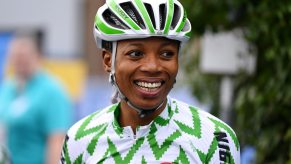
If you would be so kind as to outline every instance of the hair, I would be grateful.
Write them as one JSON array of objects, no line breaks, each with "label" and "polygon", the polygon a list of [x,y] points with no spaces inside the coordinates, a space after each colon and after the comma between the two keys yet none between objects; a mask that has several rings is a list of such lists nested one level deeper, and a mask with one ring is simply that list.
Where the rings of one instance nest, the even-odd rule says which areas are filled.
[{"label": "hair", "polygon": [[43,36],[42,32],[39,31],[34,33],[35,32],[23,31],[18,31],[14,33],[12,41],[19,40],[26,40],[32,43],[39,55],[43,54],[42,53],[42,42]]},{"label": "hair", "polygon": [[102,40],[102,48],[103,48],[108,51],[111,52],[112,52],[112,43],[113,42],[109,41]]},{"label": "hair", "polygon": [[114,87],[112,88],[114,88],[113,92],[111,96],[111,103],[114,104],[120,102],[121,100],[119,96],[119,94],[116,88]]}]

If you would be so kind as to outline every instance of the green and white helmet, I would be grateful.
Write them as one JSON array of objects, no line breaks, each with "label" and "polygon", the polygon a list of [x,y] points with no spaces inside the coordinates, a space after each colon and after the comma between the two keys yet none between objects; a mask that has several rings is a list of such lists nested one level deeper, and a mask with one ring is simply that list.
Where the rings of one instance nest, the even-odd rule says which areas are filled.
[{"label": "green and white helmet", "polygon": [[173,40],[177,40],[183,42],[187,41],[189,39],[189,35],[191,31],[191,24],[187,18],[186,13],[181,3],[177,0],[106,0],[106,3],[98,9],[95,19],[94,34],[97,42],[97,46],[101,48],[102,46],[102,40],[107,41],[115,41],[138,38],[144,38],[148,37],[155,36],[165,37]]}]

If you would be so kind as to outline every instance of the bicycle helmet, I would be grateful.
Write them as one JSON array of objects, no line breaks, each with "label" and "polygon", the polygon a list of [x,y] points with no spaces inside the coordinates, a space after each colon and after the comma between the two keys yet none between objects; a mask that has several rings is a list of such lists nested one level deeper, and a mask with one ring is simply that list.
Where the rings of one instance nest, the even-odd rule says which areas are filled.
[{"label": "bicycle helmet", "polygon": [[102,40],[109,41],[115,41],[129,39],[140,38],[144,38],[154,36],[160,36],[179,41],[184,42],[188,40],[191,29],[191,24],[187,18],[186,13],[183,7],[178,0],[106,0],[106,4],[99,8],[96,15],[95,20],[94,32],[98,47],[102,48]]},{"label": "bicycle helmet", "polygon": [[143,117],[151,113],[163,105],[163,102],[152,109],[143,109],[131,103],[125,95],[123,95],[118,86],[115,79],[115,61],[117,41],[121,40],[143,38],[151,37],[155,36],[168,38],[168,39],[180,41],[182,43],[186,42],[189,38],[191,30],[191,26],[190,22],[187,18],[184,8],[178,0],[106,0],[106,2],[103,6],[99,8],[95,17],[94,32],[95,39],[98,47],[103,49],[107,42],[112,43],[110,47],[112,51],[112,66],[109,80],[113,86],[115,86],[120,98],[124,100],[134,109],[139,113],[140,117]]}]

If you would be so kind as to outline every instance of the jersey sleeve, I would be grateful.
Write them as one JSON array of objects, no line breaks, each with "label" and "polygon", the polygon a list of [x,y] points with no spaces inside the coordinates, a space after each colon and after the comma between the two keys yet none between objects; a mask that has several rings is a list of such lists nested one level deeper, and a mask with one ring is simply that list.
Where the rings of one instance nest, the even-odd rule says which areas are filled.
[{"label": "jersey sleeve", "polygon": [[220,120],[214,117],[209,117],[210,121],[215,125],[215,129],[213,134],[212,141],[210,148],[210,150],[207,155],[206,157],[206,161],[210,163],[222,163],[235,164],[239,164],[240,162],[240,146],[237,138],[235,133],[232,128],[230,128],[227,124]]},{"label": "jersey sleeve", "polygon": [[76,123],[69,129],[67,133],[66,138],[63,144],[63,150],[62,148],[61,158],[59,163],[65,164],[76,163],[92,163],[92,161],[86,161],[88,160],[88,156],[90,156],[94,153],[95,149],[95,145],[96,145],[99,137],[104,134],[109,122],[111,123],[112,118],[110,112],[107,110],[112,108],[110,107],[109,107],[102,110],[100,110],[91,114],[80,120]]},{"label": "jersey sleeve", "polygon": [[83,159],[85,158],[86,154],[85,155],[86,151],[85,152],[87,144],[88,143],[83,143],[81,144],[75,140],[75,135],[73,135],[70,131],[66,136],[65,140],[64,141],[61,156],[59,163],[63,164],[80,163],[84,163]]},{"label": "jersey sleeve", "polygon": [[89,134],[84,131],[84,130],[87,126],[91,117],[89,116],[80,120],[71,127],[68,131],[64,141],[61,155],[61,159],[60,159],[59,163],[63,164],[80,163],[84,163],[83,160],[85,158],[86,154],[87,146],[88,144],[86,136]]}]

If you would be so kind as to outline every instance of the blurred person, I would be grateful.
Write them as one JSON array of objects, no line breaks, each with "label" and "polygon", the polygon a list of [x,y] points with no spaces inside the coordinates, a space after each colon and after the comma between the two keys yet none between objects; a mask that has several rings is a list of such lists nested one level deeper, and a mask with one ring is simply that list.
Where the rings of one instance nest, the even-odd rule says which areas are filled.
[{"label": "blurred person", "polygon": [[191,26],[187,18],[182,5],[176,0],[106,0],[106,4],[98,9],[95,19],[94,33],[97,41],[97,45],[102,49],[103,62],[105,70],[110,73],[109,80],[116,90],[113,99],[116,103],[90,115],[81,120],[71,127],[67,134],[62,153],[61,163],[162,163],[240,163],[240,150],[239,143],[233,130],[226,124],[217,118],[197,108],[168,96],[176,81],[176,76],[178,72],[178,57],[181,45],[188,40]]},{"label": "blurred person", "polygon": [[11,67],[13,76],[6,79],[0,87],[0,122],[5,125],[6,142],[8,150],[11,155],[11,159],[14,164],[39,164],[43,163],[54,164],[60,159],[61,147],[66,131],[70,125],[72,117],[71,104],[67,95],[55,79],[54,79],[41,68],[41,53],[35,40],[31,37],[27,35],[22,35],[14,37],[9,47],[8,54],[8,65]]}]

